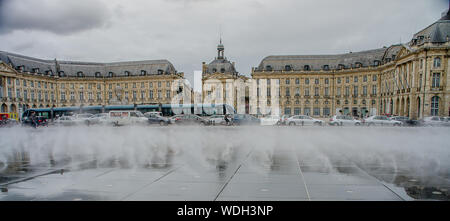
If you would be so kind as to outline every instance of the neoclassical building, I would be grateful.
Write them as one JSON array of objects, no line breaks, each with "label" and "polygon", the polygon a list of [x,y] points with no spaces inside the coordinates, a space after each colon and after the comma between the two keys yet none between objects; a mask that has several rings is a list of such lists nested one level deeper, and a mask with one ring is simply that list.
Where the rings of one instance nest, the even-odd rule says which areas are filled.
[{"label": "neoclassical building", "polygon": [[234,107],[240,113],[249,113],[249,90],[246,86],[248,79],[249,78],[238,73],[234,62],[230,62],[224,55],[224,46],[221,40],[217,48],[217,57],[207,65],[204,61],[202,64],[202,99],[203,103],[228,104]]},{"label": "neoclassical building", "polygon": [[449,67],[450,31],[450,17],[447,11],[442,18],[415,34],[410,42],[377,49],[343,54],[329,55],[303,55],[269,56],[263,59],[258,67],[252,68],[252,78],[256,81],[258,94],[257,99],[258,111],[270,110],[271,106],[279,105],[280,114],[303,114],[318,117],[326,117],[336,114],[348,114],[362,116],[381,114],[390,114],[408,116],[415,119],[427,116],[450,116],[448,76]]},{"label": "neoclassical building", "polygon": [[124,62],[106,63],[79,62],[50,60],[44,60],[0,51],[0,98],[1,112],[19,112],[19,109],[50,107],[111,105],[148,104],[170,103],[173,96],[185,87],[183,73],[178,73],[170,62],[166,60],[155,60]]}]

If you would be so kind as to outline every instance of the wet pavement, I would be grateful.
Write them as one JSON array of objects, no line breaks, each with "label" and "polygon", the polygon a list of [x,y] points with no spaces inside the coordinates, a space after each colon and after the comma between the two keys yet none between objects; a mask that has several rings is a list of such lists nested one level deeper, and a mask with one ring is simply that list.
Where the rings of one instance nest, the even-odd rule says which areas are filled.
[{"label": "wet pavement", "polygon": [[[227,161],[213,160],[207,166],[202,162],[194,160],[186,161],[168,160],[163,163],[130,167],[112,159],[109,165],[87,162],[83,163],[63,162],[50,166],[31,166],[25,163],[20,164],[15,171],[1,174],[0,185],[2,189],[0,200],[5,201],[23,200],[28,201],[74,201],[97,200],[140,201],[185,201],[323,201],[348,200],[367,201],[440,200],[449,200],[448,191],[450,184],[447,174],[436,175],[426,178],[413,173],[399,166],[394,169],[388,166],[364,164],[338,152],[326,153],[328,166],[323,167],[324,159],[311,157],[311,149],[296,149],[285,145],[275,147],[266,159],[261,159],[261,152],[254,149],[258,147],[235,149]],[[175,153],[169,152],[167,158],[176,158]]]}]

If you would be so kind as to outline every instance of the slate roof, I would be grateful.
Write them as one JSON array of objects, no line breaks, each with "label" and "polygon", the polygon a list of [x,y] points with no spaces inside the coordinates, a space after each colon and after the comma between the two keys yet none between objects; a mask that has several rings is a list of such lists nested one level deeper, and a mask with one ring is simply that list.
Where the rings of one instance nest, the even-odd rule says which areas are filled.
[{"label": "slate roof", "polygon": [[105,78],[111,71],[114,76],[126,76],[128,71],[131,76],[136,75],[141,75],[141,70],[145,70],[147,75],[157,75],[162,71],[163,74],[173,74],[177,73],[173,65],[167,60],[155,60],[135,61],[121,62],[103,63],[87,62],[67,61],[45,60],[40,59],[16,54],[2,51],[0,51],[0,60],[7,64],[11,64],[16,68],[23,66],[25,71],[32,72],[35,68],[39,68],[39,73],[45,74],[47,71],[51,70],[55,75],[61,71],[64,72],[65,76],[74,77],[78,76],[79,71],[86,77],[95,77],[97,72],[98,73]]},{"label": "slate roof", "polygon": [[418,44],[425,42],[438,43],[442,43],[446,42],[448,37],[450,37],[450,14],[448,10],[439,20],[430,25],[424,29],[416,33],[413,37],[413,41],[417,41],[417,45]]}]

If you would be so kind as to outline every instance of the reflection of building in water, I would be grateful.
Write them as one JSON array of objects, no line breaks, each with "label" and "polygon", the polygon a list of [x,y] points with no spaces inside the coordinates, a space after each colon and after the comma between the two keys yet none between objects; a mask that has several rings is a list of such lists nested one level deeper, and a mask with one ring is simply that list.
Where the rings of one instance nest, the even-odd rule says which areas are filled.
[{"label": "reflection of building in water", "polygon": [[[257,100],[263,100],[269,105],[280,105],[281,114],[301,114],[324,117],[340,113],[356,115],[392,114],[419,118],[432,115],[448,116],[450,111],[449,104],[448,69],[448,56],[450,28],[450,15],[446,13],[441,19],[415,34],[410,42],[383,48],[343,54],[331,55],[304,55],[270,56],[263,59],[258,66],[252,69],[252,77],[258,81],[258,87],[261,92]],[[279,83],[279,103],[271,103],[271,79]]]}]

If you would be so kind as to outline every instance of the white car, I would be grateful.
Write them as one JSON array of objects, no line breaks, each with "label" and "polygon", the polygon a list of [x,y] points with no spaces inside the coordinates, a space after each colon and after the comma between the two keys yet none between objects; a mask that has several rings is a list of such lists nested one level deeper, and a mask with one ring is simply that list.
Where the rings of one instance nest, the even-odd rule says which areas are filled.
[{"label": "white car", "polygon": [[55,126],[56,125],[67,126],[71,126],[76,124],[74,120],[74,117],[68,116],[62,116],[58,118],[54,121]]},{"label": "white car", "polygon": [[286,120],[286,124],[290,126],[301,125],[324,125],[324,121],[317,119],[315,119],[309,116],[303,115],[296,115],[291,117]]},{"label": "white car", "polygon": [[144,113],[144,116],[148,118],[148,117],[153,116],[158,116],[162,117],[162,113],[157,111],[152,111],[154,112],[148,112]]},{"label": "white car", "polygon": [[89,123],[89,118],[93,116],[93,114],[92,114],[86,113],[88,114],[78,114],[73,116],[73,118],[72,118],[75,123],[76,124],[80,124],[78,125],[84,124],[88,125]]},{"label": "white car", "polygon": [[359,120],[357,120],[350,116],[340,115],[339,116],[335,115],[331,118],[330,117],[329,125],[336,126],[359,126],[363,123]]},{"label": "white car", "polygon": [[422,120],[422,124],[425,126],[448,126],[449,124],[444,117],[434,116],[430,116],[432,117],[426,117]]},{"label": "white car", "polygon": [[365,119],[364,121],[367,126],[376,126],[374,125],[381,126],[401,126],[403,123],[400,121],[392,120],[386,116],[379,115],[377,116],[372,116]]},{"label": "white car", "polygon": [[89,124],[106,124],[108,121],[109,114],[107,113],[98,113],[100,114],[96,114],[87,119],[89,122]]},{"label": "white car", "polygon": [[225,118],[224,120],[224,115],[211,115],[213,116],[209,117],[209,119],[213,125],[225,125],[226,123]]},{"label": "white car", "polygon": [[109,113],[108,122],[111,123],[116,126],[128,125],[139,124],[147,124],[149,119],[145,117],[141,112],[137,111],[110,111]]},{"label": "white car", "polygon": [[280,123],[281,122],[280,119],[281,119],[280,116],[277,116],[273,115],[271,116],[267,116],[263,118],[261,118],[261,125],[276,125]]}]

